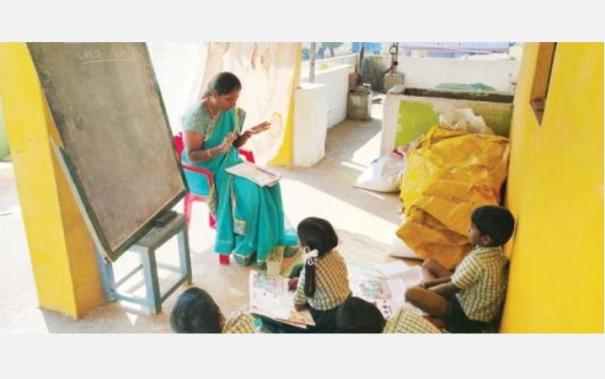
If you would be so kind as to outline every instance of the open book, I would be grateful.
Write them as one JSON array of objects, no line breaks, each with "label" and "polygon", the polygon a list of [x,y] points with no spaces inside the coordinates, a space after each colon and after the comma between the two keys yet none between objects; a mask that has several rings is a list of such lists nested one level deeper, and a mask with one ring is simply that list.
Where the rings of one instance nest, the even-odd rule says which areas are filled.
[{"label": "open book", "polygon": [[420,266],[408,266],[400,261],[373,267],[362,265],[357,262],[348,262],[350,285],[353,295],[361,298],[376,305],[385,318],[389,318],[393,316],[398,309],[405,305],[405,293],[408,288],[419,283],[422,279],[422,270]]},{"label": "open book", "polygon": [[359,297],[375,305],[386,319],[391,318],[401,307],[405,305],[405,291],[409,286],[404,279],[363,278],[353,278],[350,282],[351,289],[354,296]]},{"label": "open book", "polygon": [[315,324],[311,315],[307,309],[299,312],[294,309],[294,292],[288,290],[288,279],[280,276],[267,276],[251,270],[249,280],[249,290],[250,294],[249,309],[250,313],[265,316],[295,327],[306,329],[307,325],[314,326]]},{"label": "open book", "polygon": [[226,171],[234,175],[238,176],[243,177],[255,183],[260,186],[271,186],[278,182],[280,178],[280,175],[267,169],[259,167],[253,163],[249,162],[242,162],[242,163],[232,166],[226,169]]}]

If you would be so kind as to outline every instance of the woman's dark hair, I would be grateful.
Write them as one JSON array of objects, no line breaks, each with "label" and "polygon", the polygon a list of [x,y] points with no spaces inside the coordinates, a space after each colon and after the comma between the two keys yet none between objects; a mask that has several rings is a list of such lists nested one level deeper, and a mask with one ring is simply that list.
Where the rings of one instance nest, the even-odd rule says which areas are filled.
[{"label": "woman's dark hair", "polygon": [[188,289],[180,295],[174,308],[171,313],[170,322],[173,331],[177,333],[221,333],[222,329],[220,320],[221,314],[219,307],[207,292],[197,287],[193,287]]},{"label": "woman's dark hair", "polygon": [[489,205],[491,206],[483,206],[476,209],[472,212],[471,220],[481,234],[487,235],[491,238],[492,242],[491,246],[499,246],[505,244],[513,234],[515,222],[513,216],[509,210],[503,207]]},{"label": "woman's dark hair", "polygon": [[237,76],[230,72],[221,72],[214,77],[208,84],[208,88],[202,97],[207,97],[211,95],[213,91],[220,95],[226,95],[236,90],[241,90],[242,86],[240,81]]},{"label": "woman's dark hair", "polygon": [[382,333],[387,322],[377,307],[373,304],[357,297],[349,297],[344,303],[340,305],[336,313],[335,320],[335,333]]},{"label": "woman's dark hair", "polygon": [[[300,222],[297,228],[297,232],[301,245],[306,246],[311,250],[318,250],[318,257],[322,256],[333,249],[338,245],[338,238],[332,226],[327,220],[314,217],[309,217]],[[315,267],[316,259],[308,259],[305,263],[305,276],[304,291],[306,296],[311,297],[315,294]]]}]

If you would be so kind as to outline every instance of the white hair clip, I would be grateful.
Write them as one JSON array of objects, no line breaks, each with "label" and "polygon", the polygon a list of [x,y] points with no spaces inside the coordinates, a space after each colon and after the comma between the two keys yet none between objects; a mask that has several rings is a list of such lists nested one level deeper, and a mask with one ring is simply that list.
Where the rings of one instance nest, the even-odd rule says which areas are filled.
[{"label": "white hair clip", "polygon": [[303,254],[303,257],[305,261],[305,264],[310,265],[314,265],[318,256],[318,250],[316,249],[314,249],[310,251]]}]

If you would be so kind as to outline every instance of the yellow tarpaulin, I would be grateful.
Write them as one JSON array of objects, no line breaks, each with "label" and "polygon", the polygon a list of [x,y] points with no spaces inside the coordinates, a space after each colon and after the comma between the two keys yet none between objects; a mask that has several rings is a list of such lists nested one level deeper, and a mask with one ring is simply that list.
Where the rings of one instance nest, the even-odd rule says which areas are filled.
[{"label": "yellow tarpaulin", "polygon": [[456,131],[436,126],[429,130],[418,148],[409,153],[407,157],[408,168],[402,179],[401,186],[401,196],[404,203],[406,220],[396,234],[421,257],[435,259],[447,267],[452,268],[459,263],[463,256],[470,248],[466,237],[472,211],[479,206],[499,203],[501,186],[506,177],[509,152],[509,140],[503,137],[487,134],[475,134],[462,131]]}]

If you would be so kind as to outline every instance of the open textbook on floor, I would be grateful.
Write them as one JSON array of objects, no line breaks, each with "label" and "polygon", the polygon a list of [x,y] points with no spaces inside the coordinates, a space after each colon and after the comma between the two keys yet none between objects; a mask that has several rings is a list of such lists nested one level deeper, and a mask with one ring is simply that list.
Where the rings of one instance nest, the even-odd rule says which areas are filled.
[{"label": "open textbook on floor", "polygon": [[232,166],[226,169],[226,171],[234,175],[242,177],[247,179],[255,183],[260,186],[271,186],[278,182],[281,176],[278,174],[267,169],[259,167],[253,163],[249,162],[242,162],[242,163]]},{"label": "open textbook on floor", "polygon": [[250,294],[249,307],[250,313],[267,317],[284,323],[293,326],[306,329],[307,325],[314,326],[315,324],[309,310],[304,310],[299,312],[294,309],[294,292],[288,290],[288,279],[280,276],[267,276],[251,270],[249,280],[249,290]]},{"label": "open textbook on floor", "polygon": [[405,293],[408,288],[422,281],[422,270],[420,266],[408,266],[402,262],[397,261],[391,263],[375,266],[368,266],[360,264],[357,262],[347,262],[349,272],[350,284],[353,295],[359,297],[376,305],[386,319],[393,316],[398,309],[406,305],[405,300]]}]

